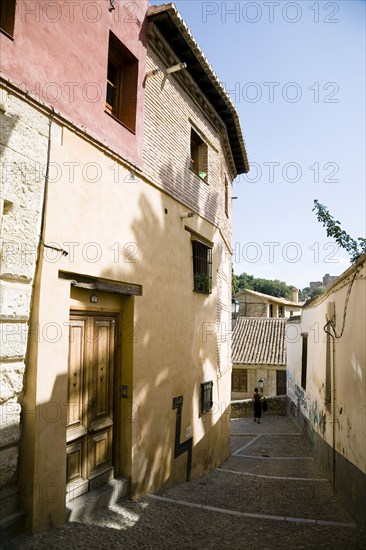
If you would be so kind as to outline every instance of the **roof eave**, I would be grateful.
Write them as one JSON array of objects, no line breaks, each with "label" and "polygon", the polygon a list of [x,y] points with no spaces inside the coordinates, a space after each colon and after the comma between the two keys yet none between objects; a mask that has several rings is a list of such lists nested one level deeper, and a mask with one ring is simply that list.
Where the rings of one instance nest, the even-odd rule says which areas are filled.
[{"label": "roof eave", "polygon": [[[182,18],[173,3],[156,6],[149,6],[147,14],[148,20],[153,22],[175,53],[183,62],[187,61],[187,70],[202,92],[206,97],[225,125],[228,135],[237,174],[249,172],[249,162],[237,112],[229,96]],[[174,46],[168,31],[177,30],[180,37],[174,37]],[[179,44],[182,40],[188,48],[180,51]]]}]

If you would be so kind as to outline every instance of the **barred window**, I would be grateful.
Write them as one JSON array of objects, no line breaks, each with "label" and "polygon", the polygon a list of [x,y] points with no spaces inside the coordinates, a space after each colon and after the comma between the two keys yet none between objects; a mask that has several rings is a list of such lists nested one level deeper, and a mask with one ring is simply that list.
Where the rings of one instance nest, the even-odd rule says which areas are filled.
[{"label": "barred window", "polygon": [[194,291],[210,294],[211,293],[212,287],[212,249],[208,246],[197,240],[192,240],[193,273],[194,279]]},{"label": "barred window", "polygon": [[248,377],[247,373],[248,373],[247,369],[233,369],[232,372],[232,391],[239,392],[247,392],[248,390]]},{"label": "barred window", "polygon": [[201,405],[200,409],[201,415],[207,412],[212,409],[213,403],[212,397],[213,393],[213,383],[211,380],[210,382],[206,382],[201,384]]}]

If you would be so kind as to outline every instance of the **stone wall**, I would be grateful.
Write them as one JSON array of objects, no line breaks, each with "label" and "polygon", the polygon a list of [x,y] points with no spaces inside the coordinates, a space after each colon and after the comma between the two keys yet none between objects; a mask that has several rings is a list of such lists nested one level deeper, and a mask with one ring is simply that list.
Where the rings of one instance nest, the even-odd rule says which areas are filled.
[{"label": "stone wall", "polygon": [[28,326],[32,292],[32,286],[36,264],[36,255],[40,229],[44,184],[44,176],[47,158],[48,138],[48,118],[22,100],[0,88],[1,160],[1,217],[0,324],[1,353],[0,375],[0,519],[16,511],[18,502],[17,475],[18,449],[21,433],[20,415],[21,411],[20,400],[23,389]]},{"label": "stone wall", "polygon": [[[244,400],[237,400],[231,402],[231,418],[242,418],[247,417],[252,418],[253,414],[253,403],[252,399],[248,399]],[[267,412],[262,414],[269,415],[281,415],[285,416],[287,413],[287,396],[277,396],[275,397],[265,397],[268,404],[268,408]]]}]

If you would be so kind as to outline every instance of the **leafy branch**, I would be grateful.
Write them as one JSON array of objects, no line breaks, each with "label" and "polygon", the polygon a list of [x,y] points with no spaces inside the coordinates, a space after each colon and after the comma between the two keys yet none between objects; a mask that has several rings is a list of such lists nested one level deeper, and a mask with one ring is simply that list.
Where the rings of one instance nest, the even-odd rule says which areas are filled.
[{"label": "leafy branch", "polygon": [[340,221],[334,219],[334,218],[329,212],[328,208],[322,204],[318,200],[314,200],[314,207],[313,209],[316,213],[317,220],[322,223],[325,228],[328,237],[332,237],[339,246],[348,252],[353,263],[361,254],[366,253],[366,239],[360,237],[356,240],[350,237],[340,226]]}]

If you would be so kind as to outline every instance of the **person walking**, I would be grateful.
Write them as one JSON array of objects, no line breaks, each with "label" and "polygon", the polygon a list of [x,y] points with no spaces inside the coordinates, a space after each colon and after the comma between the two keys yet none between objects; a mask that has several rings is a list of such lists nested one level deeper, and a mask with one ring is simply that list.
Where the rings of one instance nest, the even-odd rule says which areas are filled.
[{"label": "person walking", "polygon": [[253,420],[256,421],[258,420],[258,423],[260,423],[261,413],[262,408],[261,405],[261,396],[259,393],[258,388],[254,388],[253,402],[254,416]]}]

